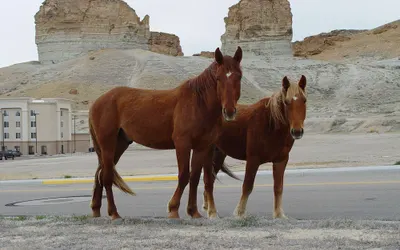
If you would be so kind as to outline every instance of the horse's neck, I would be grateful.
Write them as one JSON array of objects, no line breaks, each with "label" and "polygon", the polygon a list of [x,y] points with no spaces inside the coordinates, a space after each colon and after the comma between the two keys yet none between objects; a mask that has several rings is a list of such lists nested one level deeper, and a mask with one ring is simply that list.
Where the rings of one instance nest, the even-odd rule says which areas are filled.
[{"label": "horse's neck", "polygon": [[214,71],[214,64],[211,64],[201,75],[197,76],[200,77],[201,81],[197,80],[195,84],[199,85],[194,88],[198,89],[196,91],[197,98],[200,98],[201,102],[202,102],[209,112],[211,112],[216,109],[220,111],[222,110],[220,99],[218,95],[217,86],[217,81],[213,71]]},{"label": "horse's neck", "polygon": [[214,83],[210,83],[209,87],[205,90],[204,91],[203,95],[203,99],[208,111],[212,112],[215,111],[221,111],[222,109],[220,98],[218,95],[217,87],[217,83],[216,82]]}]

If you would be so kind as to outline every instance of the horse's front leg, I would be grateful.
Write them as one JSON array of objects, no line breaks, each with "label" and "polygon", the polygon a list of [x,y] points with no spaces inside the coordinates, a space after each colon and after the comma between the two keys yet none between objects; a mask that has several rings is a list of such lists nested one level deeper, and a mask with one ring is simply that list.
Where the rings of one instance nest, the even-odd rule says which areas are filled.
[{"label": "horse's front leg", "polygon": [[204,194],[205,204],[203,205],[207,205],[207,209],[208,217],[211,218],[217,218],[218,216],[217,211],[214,200],[214,196],[213,195],[215,178],[213,174],[213,151],[214,147],[212,145],[208,150],[206,155],[205,155],[203,168],[204,172],[203,180],[204,182],[204,190],[205,188]]},{"label": "horse's front leg", "polygon": [[200,218],[202,217],[198,210],[197,203],[197,191],[202,169],[205,162],[205,159],[210,156],[208,156],[208,149],[204,150],[193,150],[193,152],[191,164],[190,181],[189,188],[189,197],[187,207],[187,214],[193,218]]},{"label": "horse's front leg", "polygon": [[273,165],[273,169],[274,189],[274,207],[273,218],[287,218],[284,213],[283,209],[282,208],[282,198],[283,188],[284,174],[288,160],[288,158],[286,158],[286,159],[280,162],[274,162]]},{"label": "horse's front leg", "polygon": [[245,215],[248,198],[253,190],[255,178],[260,164],[260,161],[258,157],[253,157],[251,156],[247,158],[245,176],[242,187],[242,194],[239,202],[233,214],[237,217],[244,217]]},{"label": "horse's front leg", "polygon": [[168,204],[168,218],[179,218],[179,213],[180,201],[185,188],[189,181],[189,166],[190,160],[191,144],[178,141],[179,142],[175,142],[176,155],[177,159],[178,167],[178,184],[176,189],[173,195]]}]

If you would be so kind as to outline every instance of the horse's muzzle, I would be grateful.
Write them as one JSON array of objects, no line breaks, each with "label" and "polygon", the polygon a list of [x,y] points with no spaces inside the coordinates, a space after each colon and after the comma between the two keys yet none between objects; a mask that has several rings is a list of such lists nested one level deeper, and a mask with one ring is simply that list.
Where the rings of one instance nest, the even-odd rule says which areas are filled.
[{"label": "horse's muzzle", "polygon": [[290,131],[292,138],[296,140],[297,139],[301,139],[304,133],[304,129],[303,128],[297,129],[292,128]]},{"label": "horse's muzzle", "polygon": [[222,112],[223,112],[224,119],[227,121],[231,121],[235,120],[237,111],[235,107],[232,112],[229,112],[225,109],[227,108],[223,108]]}]

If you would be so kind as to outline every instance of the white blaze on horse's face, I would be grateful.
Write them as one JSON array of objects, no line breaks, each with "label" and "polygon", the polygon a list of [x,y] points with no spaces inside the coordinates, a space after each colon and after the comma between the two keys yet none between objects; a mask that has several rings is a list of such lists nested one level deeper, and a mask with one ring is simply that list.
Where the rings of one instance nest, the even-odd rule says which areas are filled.
[{"label": "white blaze on horse's face", "polygon": [[225,75],[229,78],[229,76],[233,73],[229,72]]},{"label": "white blaze on horse's face", "polygon": [[295,101],[299,98],[297,96],[293,96],[293,100]]}]

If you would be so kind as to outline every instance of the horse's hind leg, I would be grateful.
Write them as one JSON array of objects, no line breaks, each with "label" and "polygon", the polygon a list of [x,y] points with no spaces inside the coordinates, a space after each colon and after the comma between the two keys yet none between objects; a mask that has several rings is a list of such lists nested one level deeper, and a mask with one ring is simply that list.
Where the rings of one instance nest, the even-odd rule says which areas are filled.
[{"label": "horse's hind leg", "polygon": [[[95,178],[91,205],[93,217],[100,217],[101,213],[100,211],[102,203],[103,184],[102,169],[103,171],[102,156],[102,152],[97,142],[96,137],[93,141],[99,163],[95,174]],[[117,142],[115,150],[114,159],[113,161],[115,166],[117,164],[121,156],[128,147],[130,143],[124,136],[123,131],[120,131]]]},{"label": "horse's hind leg", "polygon": [[283,186],[284,174],[288,159],[285,160],[277,163],[273,162],[273,169],[274,189],[274,207],[273,218],[287,218],[284,213],[284,212],[282,208],[282,200]]},{"label": "horse's hind leg", "polygon": [[92,210],[92,213],[93,217],[100,217],[101,215],[100,209],[101,209],[103,186],[101,180],[101,176],[100,178],[102,168],[101,159],[101,151],[96,138],[94,135],[94,131],[92,127],[90,125],[90,131],[92,135],[93,143],[94,148],[97,155],[98,161],[98,167],[95,173],[95,177],[93,189],[92,200],[90,205]]},{"label": "horse's hind leg", "polygon": [[98,138],[101,149],[101,163],[102,165],[100,177],[102,184],[105,187],[108,204],[108,214],[114,219],[120,218],[119,214],[118,214],[114,199],[112,187],[114,180],[115,175],[117,175],[114,168],[115,155],[117,151],[118,145],[118,134],[116,130],[116,133],[106,133],[100,138]]},{"label": "horse's hind leg", "polygon": [[92,198],[91,205],[93,217],[100,217],[101,215],[100,209],[101,209],[102,198],[103,186],[100,180],[101,180],[100,176],[101,172],[101,165],[100,160],[95,175],[95,179],[94,183],[93,192]]}]

